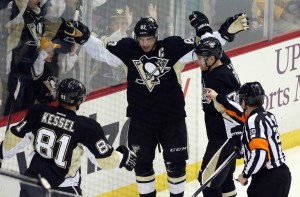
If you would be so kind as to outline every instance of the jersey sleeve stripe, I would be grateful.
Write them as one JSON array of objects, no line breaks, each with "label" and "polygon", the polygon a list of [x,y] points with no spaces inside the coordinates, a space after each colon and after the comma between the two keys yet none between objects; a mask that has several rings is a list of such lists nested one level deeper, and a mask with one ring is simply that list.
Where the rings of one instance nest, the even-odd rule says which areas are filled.
[{"label": "jersey sleeve stripe", "polygon": [[238,120],[243,123],[247,122],[246,121],[246,117],[244,115],[240,116],[235,112],[231,110],[225,109],[227,110],[225,110],[227,114],[233,118]]},{"label": "jersey sleeve stripe", "polygon": [[251,140],[249,144],[250,149],[251,151],[255,149],[262,149],[266,151],[267,151],[268,155],[268,159],[270,160],[271,156],[270,158],[270,153],[268,141],[265,139],[259,138],[255,138]]}]

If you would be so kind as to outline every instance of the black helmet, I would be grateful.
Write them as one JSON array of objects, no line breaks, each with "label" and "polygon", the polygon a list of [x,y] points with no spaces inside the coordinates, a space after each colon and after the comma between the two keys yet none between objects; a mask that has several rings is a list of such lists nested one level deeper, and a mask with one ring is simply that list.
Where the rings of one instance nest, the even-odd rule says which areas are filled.
[{"label": "black helmet", "polygon": [[259,82],[248,82],[241,86],[241,87],[238,91],[238,102],[241,103],[242,99],[246,101],[244,102],[248,105],[256,105],[258,106],[263,104],[264,102],[264,98],[265,94],[264,90]]},{"label": "black helmet", "polygon": [[155,36],[157,39],[158,33],[158,26],[154,18],[150,17],[146,17],[148,18],[141,18],[136,24],[134,28],[135,38],[137,38],[143,36]]},{"label": "black helmet", "polygon": [[66,78],[59,84],[57,92],[57,100],[63,103],[69,104],[70,105],[77,106],[79,102],[83,102],[85,98],[86,94],[86,89],[83,84],[79,81],[71,78]]},{"label": "black helmet", "polygon": [[200,56],[207,57],[214,56],[217,58],[215,59],[220,59],[222,55],[223,49],[222,51],[222,46],[218,39],[214,37],[209,37],[202,39],[198,45],[197,45],[195,49],[195,53]]}]

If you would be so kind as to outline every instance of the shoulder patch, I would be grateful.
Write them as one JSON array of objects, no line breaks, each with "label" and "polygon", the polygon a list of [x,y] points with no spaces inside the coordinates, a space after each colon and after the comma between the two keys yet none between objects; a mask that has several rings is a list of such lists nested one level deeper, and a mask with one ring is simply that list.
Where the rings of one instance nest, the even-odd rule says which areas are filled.
[{"label": "shoulder patch", "polygon": [[251,129],[250,130],[250,134],[251,136],[256,134],[256,130],[257,129],[253,128]]},{"label": "shoulder patch", "polygon": [[187,38],[189,39],[184,39],[184,42],[187,44],[194,44],[194,38]]}]

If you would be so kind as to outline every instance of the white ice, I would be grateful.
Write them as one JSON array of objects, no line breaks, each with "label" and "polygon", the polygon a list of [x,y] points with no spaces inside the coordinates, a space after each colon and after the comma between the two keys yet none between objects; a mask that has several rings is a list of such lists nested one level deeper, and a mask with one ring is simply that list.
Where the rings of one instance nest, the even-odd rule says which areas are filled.
[{"label": "white ice", "polygon": [[[299,162],[300,164],[300,146],[297,146],[297,147],[290,149],[284,151],[287,160],[286,163],[290,169],[292,176],[292,182],[289,197],[299,197],[300,195],[300,185],[299,187],[300,179],[300,167]],[[199,182],[195,180],[186,184],[186,186],[185,197],[191,197],[194,192],[196,191],[199,186]],[[239,183],[237,181],[236,186],[238,194],[237,196],[240,197],[247,197],[247,192],[246,194],[247,186],[243,186]],[[158,193],[157,197],[167,197],[169,196],[169,192],[167,190]],[[236,169],[235,174],[235,178],[241,173],[243,166],[244,165],[238,165]],[[203,197],[202,193],[201,193],[197,196],[202,197]]]}]

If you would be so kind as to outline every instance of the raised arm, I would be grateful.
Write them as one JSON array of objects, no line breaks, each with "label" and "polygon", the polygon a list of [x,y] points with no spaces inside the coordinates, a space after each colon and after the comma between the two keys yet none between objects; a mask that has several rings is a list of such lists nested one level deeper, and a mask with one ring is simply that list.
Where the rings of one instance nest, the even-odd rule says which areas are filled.
[{"label": "raised arm", "polygon": [[105,44],[99,39],[92,35],[90,35],[90,32],[87,26],[82,23],[78,21],[73,21],[73,24],[75,28],[79,30],[82,34],[80,37],[76,37],[74,38],[76,43],[81,44],[84,51],[93,58],[97,60],[105,62],[111,66],[116,67],[118,67],[124,63],[116,56],[109,52],[106,48]]},{"label": "raised arm", "polygon": [[[207,17],[202,13],[198,11],[193,11],[191,15],[189,16],[190,24],[195,28],[196,32],[197,39],[202,40],[203,39],[209,37],[214,37],[218,39],[222,45],[223,46],[225,45],[227,41],[231,43],[234,39],[236,34],[242,31],[245,31],[249,29],[249,20],[246,14],[244,13],[237,14],[233,16],[227,18],[225,22],[221,25],[218,31],[213,32],[209,25],[209,21]],[[189,62],[193,60],[193,51],[191,51],[179,60],[179,63],[185,63]]]},{"label": "raised arm", "polygon": [[92,35],[91,35],[86,43],[82,45],[83,50],[93,58],[97,60],[105,62],[111,66],[116,67],[118,67],[124,63],[119,59],[119,58],[108,51],[105,47],[103,42],[99,39]]},{"label": "raised arm", "polygon": [[[242,108],[239,104],[235,102],[230,99],[225,95],[223,95],[219,94],[212,89],[208,88],[206,88],[206,94],[204,95],[208,96],[206,97],[214,101],[214,103],[216,103],[220,104],[223,109],[223,111],[235,121],[239,123],[240,124],[244,124],[246,121],[246,117]],[[218,111],[220,111],[219,109]]]}]

